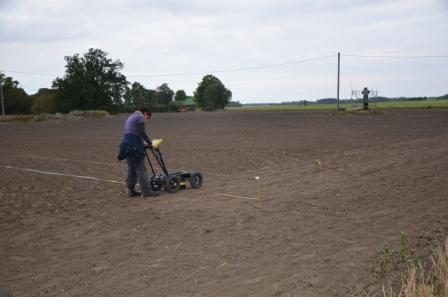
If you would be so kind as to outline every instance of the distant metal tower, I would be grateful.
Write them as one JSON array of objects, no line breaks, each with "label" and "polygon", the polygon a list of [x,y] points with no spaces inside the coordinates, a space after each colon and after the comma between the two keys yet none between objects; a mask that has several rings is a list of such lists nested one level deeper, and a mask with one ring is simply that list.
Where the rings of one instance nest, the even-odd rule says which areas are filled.
[{"label": "distant metal tower", "polygon": [[359,91],[357,90],[353,90],[352,88],[351,93],[351,100],[356,100],[358,99],[358,95]]}]

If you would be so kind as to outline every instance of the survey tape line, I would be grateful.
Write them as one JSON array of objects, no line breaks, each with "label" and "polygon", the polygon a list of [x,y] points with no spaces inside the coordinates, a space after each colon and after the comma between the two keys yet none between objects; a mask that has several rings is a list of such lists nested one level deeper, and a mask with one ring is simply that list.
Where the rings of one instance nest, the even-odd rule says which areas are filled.
[{"label": "survey tape line", "polygon": [[113,183],[120,184],[124,184],[126,183],[118,181],[112,180],[104,179],[88,176],[83,176],[79,175],[69,174],[54,172],[44,171],[27,168],[23,168],[12,166],[3,166],[9,169],[14,169],[31,172],[49,175],[65,176],[70,177],[79,178],[83,179],[99,181]]},{"label": "survey tape line", "polygon": [[[98,181],[112,183],[123,185],[126,183],[118,181],[113,180],[97,178],[95,177],[78,175],[61,173],[55,172],[45,171],[28,168],[24,168],[13,166],[4,166],[5,168],[12,169],[20,170],[30,172],[48,175],[64,176],[69,177],[79,178],[82,179]],[[229,194],[223,193],[216,193],[216,194],[235,198],[251,200],[262,200],[259,198],[254,198],[248,197]]]},{"label": "survey tape line", "polygon": [[120,164],[114,163],[107,163],[94,161],[82,160],[75,159],[61,158],[52,157],[40,156],[28,153],[25,154],[20,156],[24,156],[28,158],[39,159],[49,160],[58,161],[64,161],[80,163],[95,164],[95,165],[108,166],[116,167],[120,166]]},{"label": "survey tape line", "polygon": [[256,198],[254,198],[242,196],[235,195],[222,193],[217,193],[218,195],[227,196],[235,198],[243,199],[254,200],[260,200],[262,199]]}]

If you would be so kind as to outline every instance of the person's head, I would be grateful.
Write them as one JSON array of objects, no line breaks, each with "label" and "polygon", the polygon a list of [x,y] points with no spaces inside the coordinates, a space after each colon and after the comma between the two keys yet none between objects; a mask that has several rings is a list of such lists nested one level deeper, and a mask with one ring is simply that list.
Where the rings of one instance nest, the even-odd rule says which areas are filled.
[{"label": "person's head", "polygon": [[143,108],[140,108],[140,113],[141,111],[144,116],[146,121],[147,120],[150,118],[151,118],[151,116],[152,114],[150,109],[145,107],[141,107]]}]

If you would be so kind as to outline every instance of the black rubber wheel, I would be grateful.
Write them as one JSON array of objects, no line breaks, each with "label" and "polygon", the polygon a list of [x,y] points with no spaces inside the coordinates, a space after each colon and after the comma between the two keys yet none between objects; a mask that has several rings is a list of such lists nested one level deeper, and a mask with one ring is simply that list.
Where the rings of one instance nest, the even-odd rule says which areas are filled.
[{"label": "black rubber wheel", "polygon": [[180,188],[180,181],[178,177],[174,176],[168,176],[165,181],[165,188],[168,192],[173,193],[178,192]]},{"label": "black rubber wheel", "polygon": [[192,188],[197,189],[201,187],[202,185],[203,179],[202,175],[198,172],[195,172],[191,173],[190,183]]},{"label": "black rubber wheel", "polygon": [[158,184],[153,184],[151,185],[153,190],[153,191],[157,191],[157,192],[161,190],[161,186]]},{"label": "black rubber wheel", "polygon": [[150,183],[153,190],[154,191],[160,191],[162,187],[161,183],[160,182],[160,178],[154,176],[153,178],[152,176]]}]

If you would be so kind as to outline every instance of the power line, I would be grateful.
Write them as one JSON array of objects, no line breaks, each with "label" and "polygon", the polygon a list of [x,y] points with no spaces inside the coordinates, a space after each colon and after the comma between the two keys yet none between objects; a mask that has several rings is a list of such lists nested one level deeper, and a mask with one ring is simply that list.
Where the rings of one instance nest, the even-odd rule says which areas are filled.
[{"label": "power line", "polygon": [[[147,74],[135,75],[129,74],[126,76],[135,78],[142,77],[166,77],[183,76],[202,75],[208,73],[224,73],[244,71],[262,69],[278,67],[309,62],[333,58],[338,55],[330,55],[328,56],[324,56],[313,58],[292,61],[280,63],[260,65],[251,66],[218,70],[210,71],[194,72],[176,73],[154,74]],[[443,58],[448,58],[448,55],[411,55],[407,56],[403,55],[369,55],[347,54],[340,54],[344,57],[369,58],[376,58],[399,59],[412,59]],[[20,74],[30,75],[45,76],[57,77],[59,75],[53,74],[21,71],[5,69],[2,69],[3,72],[15,73]]]},{"label": "power line", "polygon": [[381,58],[400,59],[416,59],[435,58],[448,58],[448,55],[419,55],[407,56],[403,56],[379,55],[358,55],[354,54],[348,55],[344,54],[343,56],[348,57],[368,58]]},{"label": "power line", "polygon": [[308,62],[326,59],[332,58],[338,55],[332,55],[330,56],[325,56],[314,58],[299,60],[287,62],[273,64],[269,64],[253,66],[244,67],[228,69],[211,71],[201,72],[181,73],[163,74],[154,74],[132,75],[128,75],[128,77],[157,77],[178,76],[201,75],[205,73],[215,73],[236,72],[240,71],[253,70],[267,68],[271,68],[283,66]]},{"label": "power line", "polygon": [[21,74],[33,75],[48,76],[58,76],[54,74],[43,73],[27,72],[12,70],[5,69],[1,69],[1,71],[6,72]]},{"label": "power line", "polygon": [[[157,74],[127,75],[129,77],[160,77],[183,76],[198,75],[202,75],[206,73],[219,73],[234,72],[252,70],[267,68],[271,68],[284,66],[288,65],[297,64],[315,61],[332,58],[338,55],[331,55],[329,56],[325,56],[314,58],[305,59],[274,64],[270,64],[251,66],[236,68],[216,70],[214,71],[192,72],[180,73]],[[3,69],[4,72],[32,75],[49,76],[56,76],[58,75],[45,73],[28,72],[13,70]]]}]

